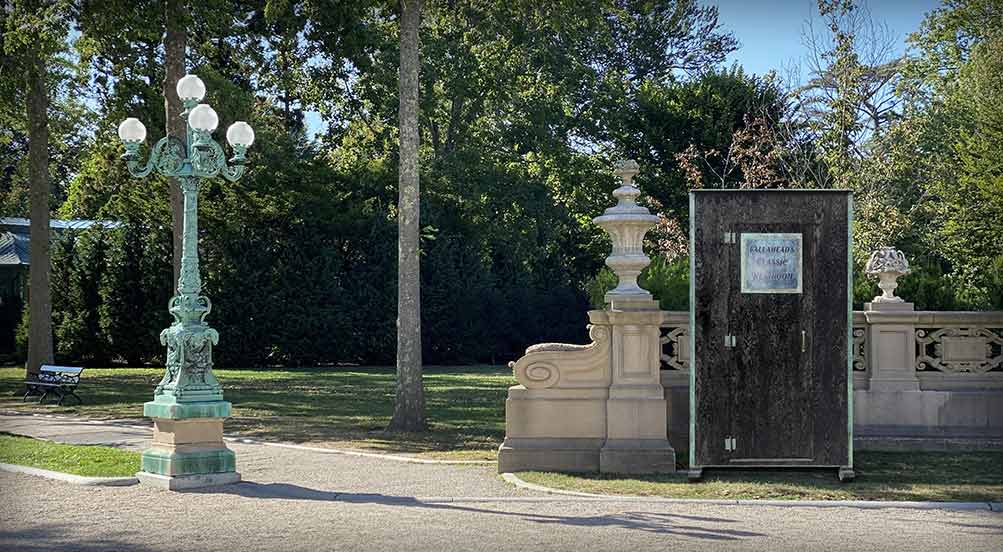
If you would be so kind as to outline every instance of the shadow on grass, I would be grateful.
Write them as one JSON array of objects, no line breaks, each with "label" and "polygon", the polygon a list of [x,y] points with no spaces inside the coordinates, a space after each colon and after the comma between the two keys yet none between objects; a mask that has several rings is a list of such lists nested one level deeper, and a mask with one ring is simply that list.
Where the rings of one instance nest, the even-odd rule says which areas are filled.
[{"label": "shadow on grass", "polygon": [[[425,371],[426,413],[430,423],[430,432],[421,434],[387,434],[383,431],[391,418],[394,396],[394,369],[390,367],[342,367],[277,370],[216,370],[227,398],[233,405],[233,417],[226,422],[227,432],[245,437],[292,442],[328,442],[401,453],[450,453],[456,451],[489,451],[497,449],[504,435],[504,404],[507,388],[515,383],[510,370],[502,367],[467,366],[463,367],[427,367]],[[142,418],[142,403],[152,399],[153,389],[163,373],[162,369],[86,369],[79,391],[85,404],[60,407],[20,402],[18,391],[23,389],[24,370],[0,368],[0,409],[79,415],[101,418]]]},{"label": "shadow on grass", "polygon": [[676,514],[643,512],[631,512],[594,516],[556,515],[508,511],[459,505],[455,503],[429,502],[413,497],[388,495],[376,493],[345,493],[317,490],[290,484],[280,483],[263,484],[251,482],[243,482],[233,485],[184,492],[203,494],[228,494],[257,499],[301,500],[353,504],[370,504],[510,517],[536,524],[587,527],[608,527],[662,534],[671,534],[701,539],[730,541],[767,536],[763,533],[739,529],[704,526],[696,523],[728,524],[737,523],[734,519]]},{"label": "shadow on grass", "polygon": [[746,470],[707,469],[700,483],[688,483],[685,474],[641,476],[622,476],[607,474],[557,474],[530,472],[524,475],[528,481],[569,490],[609,494],[633,494],[687,498],[841,500],[912,500],[989,502],[1003,500],[1003,451],[938,452],[890,452],[860,451],[855,456],[856,480],[844,483],[838,482],[835,469],[804,470],[794,469]]}]

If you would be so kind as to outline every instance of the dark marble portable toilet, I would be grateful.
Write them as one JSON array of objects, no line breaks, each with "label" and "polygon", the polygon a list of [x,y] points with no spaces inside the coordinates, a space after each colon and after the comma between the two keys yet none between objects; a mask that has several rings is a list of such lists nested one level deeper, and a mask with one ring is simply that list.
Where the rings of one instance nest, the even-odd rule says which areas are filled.
[{"label": "dark marble portable toilet", "polygon": [[852,268],[851,263],[852,193],[846,190],[698,190],[690,193],[690,324],[691,328],[690,413],[690,477],[699,479],[704,468],[797,467],[838,467],[840,480],[852,478],[852,305]]}]

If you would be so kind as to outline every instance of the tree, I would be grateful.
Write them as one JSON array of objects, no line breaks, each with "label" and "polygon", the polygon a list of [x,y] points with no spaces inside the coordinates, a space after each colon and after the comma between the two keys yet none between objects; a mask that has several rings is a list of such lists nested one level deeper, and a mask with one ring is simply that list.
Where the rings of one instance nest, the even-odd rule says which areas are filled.
[{"label": "tree", "polygon": [[[177,138],[183,141],[187,139],[187,123],[181,116],[183,105],[176,92],[176,84],[185,74],[185,61],[187,30],[187,13],[186,2],[175,0],[167,0],[164,4],[165,33],[164,38],[164,77],[162,85],[162,93],[164,101],[166,134]],[[184,221],[184,208],[179,179],[171,178],[169,188],[172,224],[173,262],[174,282],[180,278]]]},{"label": "tree", "polygon": [[30,241],[31,253],[29,279],[29,334],[26,370],[29,376],[37,374],[42,364],[53,362],[51,298],[49,282],[51,267],[49,255],[50,237],[49,211],[50,185],[49,150],[49,108],[52,85],[55,78],[47,68],[55,64],[56,57],[64,48],[63,38],[67,30],[66,6],[64,2],[43,2],[24,0],[7,4],[3,14],[3,58],[6,63],[3,72],[2,100],[9,107],[17,96],[23,97],[27,123],[30,193]]},{"label": "tree", "polygon": [[51,299],[49,279],[51,269],[49,256],[50,234],[49,212],[48,101],[48,92],[46,88],[46,71],[44,61],[35,50],[29,48],[27,62],[27,113],[29,124],[30,192],[30,210],[31,214],[30,231],[29,305],[30,311],[29,347],[26,368],[29,375],[37,374],[42,364],[53,362],[51,310]]},{"label": "tree", "polygon": [[389,429],[395,431],[423,431],[427,428],[424,409],[424,390],[422,376],[422,357],[420,291],[420,194],[418,156],[419,139],[418,130],[418,110],[420,54],[418,32],[421,16],[421,0],[401,0],[402,11],[400,21],[399,132],[400,140],[398,223],[398,299],[397,380],[395,406]]}]

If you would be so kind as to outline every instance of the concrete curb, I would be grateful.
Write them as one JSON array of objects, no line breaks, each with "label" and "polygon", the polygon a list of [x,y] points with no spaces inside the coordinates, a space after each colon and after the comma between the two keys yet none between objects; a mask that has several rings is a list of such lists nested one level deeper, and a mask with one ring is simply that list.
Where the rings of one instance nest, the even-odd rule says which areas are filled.
[{"label": "concrete curb", "polygon": [[[429,459],[397,455],[388,453],[366,452],[358,450],[308,446],[288,443],[266,441],[231,435],[224,435],[224,441],[317,452],[387,460],[399,462],[419,464],[448,465],[495,465],[497,461],[485,460],[445,460]],[[132,424],[127,420],[97,420],[65,415],[10,411],[2,411],[0,416],[15,417],[23,417],[30,416],[42,418],[65,420],[86,425],[98,425],[152,431],[152,426]]]},{"label": "concrete curb", "polygon": [[795,500],[756,500],[734,499],[691,499],[652,497],[625,495],[607,495],[578,492],[552,488],[524,481],[513,473],[500,474],[503,480],[519,488],[533,491],[603,502],[639,502],[677,504],[731,505],[744,506],[803,507],[831,508],[838,507],[845,507],[863,509],[881,509],[894,508],[924,510],[936,509],[945,510],[980,510],[996,512],[1003,512],[1003,503],[992,502],[873,501],[851,500],[817,501]]},{"label": "concrete curb", "polygon": [[88,477],[36,468],[11,464],[0,463],[0,471],[37,476],[61,481],[84,486],[128,486],[138,484],[139,480],[135,477]]}]

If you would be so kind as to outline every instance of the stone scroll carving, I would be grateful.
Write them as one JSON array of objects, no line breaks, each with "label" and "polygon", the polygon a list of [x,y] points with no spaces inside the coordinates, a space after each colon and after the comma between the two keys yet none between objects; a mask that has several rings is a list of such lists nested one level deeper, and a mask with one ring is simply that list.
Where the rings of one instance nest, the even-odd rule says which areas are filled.
[{"label": "stone scroll carving", "polygon": [[1003,368],[1003,328],[967,327],[969,328],[951,327],[947,328],[925,328],[916,330],[917,352],[917,360],[916,369],[920,371],[936,370],[951,373],[984,373]]},{"label": "stone scroll carving", "polygon": [[608,386],[610,379],[610,326],[590,325],[589,332],[591,343],[584,345],[557,343],[544,343],[531,346],[519,360],[509,363],[518,382],[528,389],[565,388],[583,388]]}]

